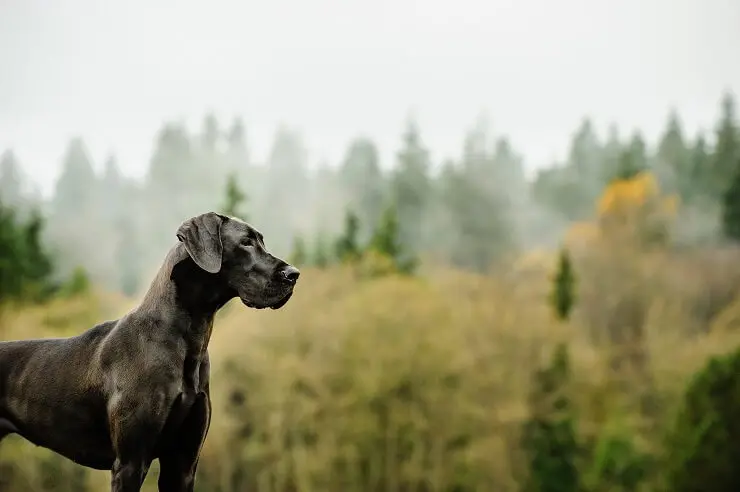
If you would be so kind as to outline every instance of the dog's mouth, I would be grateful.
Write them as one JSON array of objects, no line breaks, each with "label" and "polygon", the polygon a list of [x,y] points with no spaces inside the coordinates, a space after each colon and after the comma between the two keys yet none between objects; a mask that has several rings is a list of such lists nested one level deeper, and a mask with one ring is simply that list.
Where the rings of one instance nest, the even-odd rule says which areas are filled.
[{"label": "dog's mouth", "polygon": [[245,298],[240,298],[243,304],[250,308],[259,309],[263,309],[268,308],[276,310],[282,308],[291,299],[293,292],[292,288],[281,296],[266,302],[259,302],[259,303],[244,299]]}]

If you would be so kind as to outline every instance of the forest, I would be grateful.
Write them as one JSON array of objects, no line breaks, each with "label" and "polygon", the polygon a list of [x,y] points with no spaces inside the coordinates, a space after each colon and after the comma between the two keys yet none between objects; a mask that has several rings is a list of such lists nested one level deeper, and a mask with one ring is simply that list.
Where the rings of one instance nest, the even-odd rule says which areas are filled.
[{"label": "forest", "polygon": [[[714,126],[696,134],[685,134],[678,108],[666,115],[665,129],[657,142],[648,142],[638,130],[625,134],[613,125],[601,132],[587,117],[573,130],[567,158],[527,176],[524,159],[504,133],[494,133],[487,118],[481,116],[463,133],[458,158],[433,163],[420,121],[407,120],[392,162],[383,162],[371,135],[348,142],[342,162],[311,164],[300,130],[278,126],[266,162],[257,162],[250,151],[248,123],[239,118],[225,122],[205,114],[198,129],[173,120],[161,126],[143,180],[124,175],[114,154],[100,164],[93,162],[82,135],[68,142],[52,196],[43,197],[23,168],[23,156],[7,148],[0,157],[0,340],[73,335],[126,313],[143,295],[184,219],[211,210],[246,219],[263,233],[268,249],[301,267],[301,281],[291,302],[281,311],[265,312],[230,303],[218,314],[211,347],[214,417],[198,469],[197,492],[341,492],[604,491],[727,492],[740,490],[740,425],[740,247],[740,130],[734,93],[719,94]],[[12,436],[0,444],[0,491],[63,492],[105,490],[109,474],[88,470]],[[145,491],[156,490],[156,464],[146,480]]]}]

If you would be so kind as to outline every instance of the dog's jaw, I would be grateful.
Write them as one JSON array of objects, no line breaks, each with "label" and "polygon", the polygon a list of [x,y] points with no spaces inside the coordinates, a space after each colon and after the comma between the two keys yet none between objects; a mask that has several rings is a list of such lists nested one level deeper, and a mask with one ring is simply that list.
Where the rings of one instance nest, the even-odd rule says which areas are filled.
[{"label": "dog's jaw", "polygon": [[292,296],[293,292],[293,288],[291,288],[281,296],[275,300],[270,302],[258,303],[246,299],[242,297],[240,297],[241,302],[247,307],[259,310],[269,308],[275,310],[279,309],[286,305]]}]

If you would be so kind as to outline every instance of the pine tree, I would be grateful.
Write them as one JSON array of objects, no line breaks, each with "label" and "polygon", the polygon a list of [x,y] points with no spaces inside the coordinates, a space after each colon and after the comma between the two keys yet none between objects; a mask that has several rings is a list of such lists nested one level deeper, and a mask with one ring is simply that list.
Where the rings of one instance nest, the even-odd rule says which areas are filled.
[{"label": "pine tree", "polygon": [[347,150],[344,160],[338,174],[338,184],[345,197],[348,206],[354,210],[362,227],[358,236],[365,241],[371,232],[371,226],[376,223],[381,213],[386,193],[386,184],[379,163],[379,157],[376,145],[370,139],[358,138],[352,142]]},{"label": "pine tree", "polygon": [[301,236],[296,236],[294,239],[293,247],[290,259],[290,263],[297,267],[305,266],[308,261],[308,256],[306,248],[305,242]]},{"label": "pine tree", "polygon": [[738,159],[736,173],[723,197],[722,204],[722,224],[724,233],[726,237],[734,241],[740,241],[740,159]]},{"label": "pine tree", "polygon": [[329,252],[328,248],[325,234],[323,232],[319,232],[316,236],[314,247],[313,262],[314,265],[319,268],[325,268],[329,265],[330,261]]},{"label": "pine tree", "polygon": [[635,133],[632,138],[629,144],[620,154],[618,162],[617,174],[612,178],[618,180],[628,180],[633,178],[640,173],[647,169],[647,158],[645,152],[645,145],[643,140],[639,133]]},{"label": "pine tree", "polygon": [[465,137],[462,161],[459,166],[447,165],[440,177],[440,193],[446,214],[450,216],[450,223],[446,224],[447,232],[451,237],[448,255],[453,265],[483,273],[495,262],[500,260],[515,248],[516,233],[511,217],[515,210],[520,209],[525,199],[525,184],[520,161],[511,148],[507,140],[502,138],[497,139],[494,152],[490,148],[490,142],[485,121],[478,121],[476,125]]},{"label": "pine tree", "polygon": [[51,279],[54,272],[54,265],[51,257],[42,241],[42,234],[44,226],[44,220],[38,211],[34,209],[29,219],[24,222],[19,219],[15,209],[0,203],[0,304],[10,299],[38,301],[43,300],[53,293],[55,287]]},{"label": "pine tree", "polygon": [[335,247],[336,258],[341,262],[357,260],[361,254],[361,249],[358,237],[360,229],[360,224],[358,216],[350,209],[345,212],[344,229],[342,234],[337,240]]},{"label": "pine tree", "polygon": [[678,192],[680,197],[684,199],[689,195],[692,185],[690,167],[690,154],[685,143],[679,117],[675,110],[670,113],[666,129],[659,144],[656,157],[655,172],[662,188],[671,193]]},{"label": "pine tree", "polygon": [[704,206],[714,202],[712,187],[712,174],[710,158],[705,137],[700,133],[696,138],[690,150],[689,164],[690,170],[690,179],[692,183],[690,190],[690,194],[687,201],[693,205]]},{"label": "pine tree", "polygon": [[0,158],[0,198],[6,206],[10,206],[17,209],[23,204],[24,200],[22,195],[23,181],[19,163],[15,154],[12,150],[4,151]]},{"label": "pine tree", "polygon": [[721,119],[717,127],[715,148],[711,161],[711,170],[714,196],[719,200],[723,197],[729,185],[733,180],[737,172],[737,161],[740,157],[740,132],[736,118],[736,110],[734,97],[729,92],[723,96],[721,107]]},{"label": "pine tree", "polygon": [[370,249],[380,254],[389,258],[393,261],[398,272],[406,274],[412,274],[417,266],[417,259],[411,255],[407,254],[405,249],[400,240],[400,227],[395,205],[391,203],[386,207],[374,232],[370,242]]},{"label": "pine tree", "polygon": [[740,422],[737,417],[740,412],[740,350],[735,350],[727,354],[713,357],[689,381],[676,417],[667,439],[666,448],[670,450],[666,460],[666,482],[664,490],[675,492],[692,492],[710,490],[714,492],[734,492],[740,489],[740,446]]},{"label": "pine tree", "polygon": [[557,272],[554,278],[554,283],[551,295],[551,302],[554,311],[558,319],[563,320],[568,319],[575,303],[575,275],[569,253],[566,248],[561,248],[558,258],[558,267]]},{"label": "pine tree", "polygon": [[[569,396],[570,374],[570,358],[567,344],[561,343],[556,348],[549,366],[534,373],[532,389],[528,400],[530,417],[525,425],[522,437],[522,444],[529,460],[529,475],[525,490],[529,492],[576,492],[580,490],[580,479],[576,464],[579,452],[579,446],[576,438],[575,423]],[[553,289],[549,300],[559,320],[567,320],[575,302],[575,277],[570,258],[566,249],[561,247],[558,264],[558,270],[553,280]]]},{"label": "pine tree", "polygon": [[392,176],[390,186],[391,200],[395,205],[398,216],[400,240],[404,246],[416,251],[425,245],[425,237],[427,230],[428,209],[431,198],[431,181],[429,175],[429,169],[430,165],[428,151],[422,142],[418,126],[415,121],[409,120],[403,138],[403,145],[397,156],[398,163]]},{"label": "pine tree", "polygon": [[526,422],[522,435],[522,446],[528,457],[529,475],[524,490],[528,492],[579,492],[580,481],[577,465],[579,447],[576,437],[574,417],[568,393],[570,378],[570,367],[568,350],[566,344],[559,344],[554,352],[550,366],[535,373],[532,389],[529,398],[530,419]]},{"label": "pine tree", "polygon": [[238,184],[236,174],[233,172],[228,175],[226,183],[224,204],[221,208],[223,214],[229,216],[239,218],[246,221],[247,219],[246,215],[242,212],[240,207],[246,200],[246,195],[240,188]]}]

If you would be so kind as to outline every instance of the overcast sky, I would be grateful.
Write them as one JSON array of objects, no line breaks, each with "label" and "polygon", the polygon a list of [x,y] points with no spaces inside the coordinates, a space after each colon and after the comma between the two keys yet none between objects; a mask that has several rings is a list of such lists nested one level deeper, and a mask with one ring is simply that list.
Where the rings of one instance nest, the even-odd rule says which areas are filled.
[{"label": "overcast sky", "polygon": [[688,131],[713,125],[720,95],[727,88],[740,95],[740,0],[725,0],[181,0],[0,0],[0,149],[13,147],[27,171],[48,191],[59,170],[59,159],[70,136],[83,135],[99,168],[106,153],[115,151],[126,174],[140,176],[145,171],[154,133],[165,119],[184,118],[196,125],[208,109],[225,118],[241,113],[245,119],[254,158],[264,160],[277,123],[284,122],[301,129],[311,150],[311,161],[338,161],[352,136],[367,134],[380,144],[386,166],[393,157],[407,113],[415,113],[435,161],[459,154],[463,133],[483,109],[489,114],[494,131],[506,133],[526,157],[529,167],[540,166],[565,154],[570,135],[584,115],[591,115],[602,132],[612,120],[627,134],[636,125],[652,140],[658,136],[670,107],[679,109]]}]

